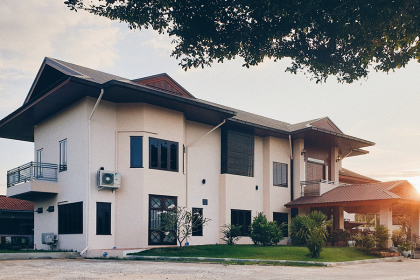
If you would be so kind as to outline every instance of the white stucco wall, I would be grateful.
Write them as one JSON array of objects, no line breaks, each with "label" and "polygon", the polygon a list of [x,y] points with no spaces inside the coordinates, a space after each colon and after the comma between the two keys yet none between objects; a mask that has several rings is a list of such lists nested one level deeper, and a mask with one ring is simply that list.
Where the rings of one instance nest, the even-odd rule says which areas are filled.
[{"label": "white stucco wall", "polygon": [[[65,109],[41,123],[37,124],[34,131],[35,143],[35,151],[42,148],[42,162],[59,164],[59,141],[67,138],[67,170],[58,173],[58,180],[60,191],[55,197],[41,201],[35,201],[35,209],[42,206],[45,211],[41,214],[35,214],[34,221],[34,242],[38,249],[50,249],[49,246],[41,244],[41,233],[46,232],[53,232],[58,235],[58,202],[66,203],[70,203],[83,201],[84,210],[86,207],[87,166],[88,125],[87,122],[89,108],[87,99],[84,99]],[[65,234],[59,236],[58,246],[60,249],[75,250],[81,251],[85,245],[86,231],[84,226],[84,233],[75,235]],[[46,212],[47,206],[54,206],[54,212]],[[86,211],[84,211],[84,225],[86,222]]]}]

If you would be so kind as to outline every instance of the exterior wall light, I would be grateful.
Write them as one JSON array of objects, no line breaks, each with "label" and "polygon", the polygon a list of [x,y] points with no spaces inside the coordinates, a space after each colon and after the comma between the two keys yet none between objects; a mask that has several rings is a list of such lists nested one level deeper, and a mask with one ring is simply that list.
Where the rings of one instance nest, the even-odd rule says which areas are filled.
[{"label": "exterior wall light", "polygon": [[304,148],[301,152],[301,155],[303,155],[307,152],[306,151]]},{"label": "exterior wall light", "polygon": [[258,185],[256,185],[255,189],[258,190]]},{"label": "exterior wall light", "polygon": [[202,181],[202,184],[205,184],[206,182],[206,180],[204,178]]},{"label": "exterior wall light", "polygon": [[342,159],[341,158],[339,155],[336,160],[336,162],[338,162]]}]

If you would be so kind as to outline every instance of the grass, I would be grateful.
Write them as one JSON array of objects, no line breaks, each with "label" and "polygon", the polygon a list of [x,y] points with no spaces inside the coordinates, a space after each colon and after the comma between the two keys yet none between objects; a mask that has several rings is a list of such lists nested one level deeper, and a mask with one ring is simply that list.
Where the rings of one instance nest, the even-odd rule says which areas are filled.
[{"label": "grass", "polygon": [[131,254],[131,255],[146,256],[161,256],[184,257],[198,257],[221,258],[255,259],[268,260],[312,261],[325,262],[337,262],[370,259],[377,258],[366,253],[365,250],[359,248],[337,247],[325,247],[321,254],[320,258],[310,258],[309,251],[306,247],[296,246],[271,246],[241,245],[202,245],[200,246],[187,246],[180,249],[177,247],[152,249],[145,251]]},{"label": "grass", "polygon": [[68,252],[66,251],[60,251],[42,250],[36,250],[30,249],[28,250],[24,249],[18,250],[14,250],[0,249],[0,253],[49,253],[47,252],[51,253],[62,252]]}]

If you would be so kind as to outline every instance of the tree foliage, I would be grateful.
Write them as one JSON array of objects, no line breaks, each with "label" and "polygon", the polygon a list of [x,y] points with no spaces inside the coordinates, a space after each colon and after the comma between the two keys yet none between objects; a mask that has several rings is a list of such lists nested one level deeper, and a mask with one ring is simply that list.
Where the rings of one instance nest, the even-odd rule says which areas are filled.
[{"label": "tree foliage", "polygon": [[277,223],[273,221],[268,223],[266,216],[262,213],[258,213],[258,215],[254,218],[252,223],[250,227],[250,236],[255,245],[260,245],[267,246],[272,245],[276,245],[283,239],[283,235],[281,230]]},{"label": "tree foliage", "polygon": [[224,240],[225,241],[227,245],[233,245],[239,240],[241,236],[239,235],[243,232],[241,230],[242,226],[238,226],[230,224],[225,224],[222,228],[221,232],[223,235],[222,240]]},{"label": "tree foliage", "polygon": [[331,75],[336,75],[338,81],[350,83],[368,75],[368,66],[372,66],[375,70],[387,72],[396,68],[404,67],[411,59],[417,59],[420,63],[420,44],[419,40],[420,28],[420,0],[383,0],[379,1],[367,0],[311,0],[291,1],[255,0],[148,0],[101,0],[95,4],[89,0],[67,0],[63,2],[72,10],[83,9],[97,15],[127,23],[130,29],[150,28],[173,36],[175,47],[171,55],[180,60],[180,65],[186,70],[193,67],[209,66],[214,62],[220,62],[237,57],[243,58],[245,67],[257,65],[267,58],[278,60],[288,57],[294,62],[285,70],[294,73],[303,71],[319,82],[325,81]]},{"label": "tree foliage", "polygon": [[192,213],[188,208],[184,207],[178,207],[174,206],[167,211],[161,212],[161,229],[164,233],[173,237],[177,240],[181,249],[184,241],[190,236],[191,236],[194,230],[195,229],[205,225],[210,219],[204,217],[198,213]]}]

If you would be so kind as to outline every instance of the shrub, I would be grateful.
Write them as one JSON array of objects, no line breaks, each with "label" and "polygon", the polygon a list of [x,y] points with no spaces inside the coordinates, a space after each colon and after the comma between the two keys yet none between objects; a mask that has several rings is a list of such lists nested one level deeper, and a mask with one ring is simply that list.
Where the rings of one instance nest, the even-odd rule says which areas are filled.
[{"label": "shrub", "polygon": [[399,252],[408,251],[412,250],[413,247],[411,243],[407,241],[404,241],[406,242],[402,242],[399,246],[398,244],[398,248]]},{"label": "shrub", "polygon": [[322,250],[323,246],[325,246],[325,238],[324,233],[322,227],[314,227],[310,229],[309,228],[308,234],[306,238],[306,245],[309,250],[310,250],[311,256],[313,258],[317,258],[319,257]]},{"label": "shrub", "polygon": [[282,233],[280,229],[275,222],[268,222],[266,216],[262,213],[258,213],[258,215],[254,218],[252,223],[250,227],[250,236],[255,245],[261,245],[265,246],[269,245],[276,245],[279,241],[283,239]]},{"label": "shrub", "polygon": [[234,245],[236,241],[238,241],[240,238],[241,230],[242,226],[236,226],[231,224],[227,224],[223,226],[221,232],[223,235],[222,240],[223,240],[229,245]]},{"label": "shrub", "polygon": [[395,247],[397,247],[405,241],[406,237],[405,233],[400,229],[396,229],[392,231],[392,235],[391,238],[393,243]]},{"label": "shrub", "polygon": [[383,225],[379,225],[375,227],[375,231],[374,236],[376,237],[377,241],[377,245],[378,247],[383,248],[387,247],[387,242],[390,236],[388,228],[387,228]]},{"label": "shrub", "polygon": [[294,245],[303,245],[306,243],[307,229],[304,225],[304,221],[308,219],[309,218],[305,215],[306,216],[297,216],[291,220],[290,229],[290,236]]}]

